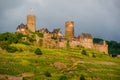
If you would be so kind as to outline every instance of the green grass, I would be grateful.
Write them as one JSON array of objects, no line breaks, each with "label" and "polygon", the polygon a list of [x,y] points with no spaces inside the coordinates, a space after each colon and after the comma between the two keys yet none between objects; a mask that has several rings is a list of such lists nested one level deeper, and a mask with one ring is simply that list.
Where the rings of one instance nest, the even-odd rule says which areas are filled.
[{"label": "green grass", "polygon": [[[43,53],[42,55],[36,55],[34,52],[37,47],[32,46],[28,46],[30,47],[20,44],[12,44],[12,46],[14,46],[18,48],[24,49],[23,53],[18,51],[14,53],[10,53],[6,52],[0,53],[0,74],[15,75],[21,75],[24,73],[28,73],[35,74],[29,77],[24,77],[25,79],[30,80],[59,80],[60,77],[64,75],[69,79],[67,80],[80,80],[80,78],[81,74],[85,76],[86,80],[120,80],[120,58],[112,58],[107,55],[103,55],[105,54],[92,50],[88,49],[85,49],[87,53],[87,55],[82,55],[81,53],[82,49],[77,48],[73,49],[66,49],[68,48],[60,49],[50,49],[40,48]],[[62,68],[60,69],[53,64],[57,62],[59,62],[65,65],[66,67],[61,66]],[[53,76],[49,77],[46,77],[45,74],[46,70],[47,71]],[[94,52],[96,55],[96,57],[89,56],[93,54]]]}]

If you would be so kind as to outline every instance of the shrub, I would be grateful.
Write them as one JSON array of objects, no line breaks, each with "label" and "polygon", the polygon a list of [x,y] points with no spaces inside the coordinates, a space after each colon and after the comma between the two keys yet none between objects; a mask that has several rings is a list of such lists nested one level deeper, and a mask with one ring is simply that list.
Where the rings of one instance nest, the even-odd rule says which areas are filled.
[{"label": "shrub", "polygon": [[37,32],[36,33],[39,37],[43,37],[45,36],[41,33]]},{"label": "shrub", "polygon": [[96,54],[94,53],[92,53],[92,57],[96,58]]},{"label": "shrub", "polygon": [[67,40],[66,47],[69,48],[70,48],[69,40]]},{"label": "shrub", "polygon": [[68,80],[68,78],[64,75],[60,77],[59,80]]},{"label": "shrub", "polygon": [[19,38],[21,41],[22,37],[23,37],[25,36],[21,33],[17,33],[16,35],[18,40]]},{"label": "shrub", "polygon": [[84,50],[82,50],[81,54],[86,55],[87,55],[86,51]]},{"label": "shrub", "polygon": [[33,38],[29,38],[30,43],[31,42],[34,42],[36,40]]},{"label": "shrub", "polygon": [[6,50],[11,53],[13,53],[17,51],[17,48],[13,46],[8,46]]},{"label": "shrub", "polygon": [[13,43],[17,43],[18,41],[16,34],[7,32],[6,33],[0,34],[0,41],[6,41],[10,44]]},{"label": "shrub", "polygon": [[23,52],[23,49],[19,48],[18,50],[19,52]]},{"label": "shrub", "polygon": [[25,42],[21,42],[21,43],[26,45],[30,45],[30,43],[26,41]]},{"label": "shrub", "polygon": [[7,49],[7,48],[9,44],[7,41],[0,41],[0,47],[3,49]]},{"label": "shrub", "polygon": [[40,46],[42,46],[43,42],[43,40],[41,38],[39,41]]},{"label": "shrub", "polygon": [[51,76],[50,72],[46,71],[45,74],[46,77],[51,77]]},{"label": "shrub", "polygon": [[80,78],[80,80],[85,80],[85,79],[84,75],[81,75]]},{"label": "shrub", "polygon": [[40,49],[38,47],[35,51],[35,54],[40,55],[42,55],[42,53]]},{"label": "shrub", "polygon": [[57,36],[54,35],[50,38],[56,40],[57,40]]}]

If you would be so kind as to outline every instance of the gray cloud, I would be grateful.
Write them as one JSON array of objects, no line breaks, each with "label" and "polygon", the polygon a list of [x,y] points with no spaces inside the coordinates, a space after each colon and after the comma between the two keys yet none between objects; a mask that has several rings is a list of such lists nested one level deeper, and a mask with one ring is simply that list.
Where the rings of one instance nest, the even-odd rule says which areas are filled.
[{"label": "gray cloud", "polygon": [[[64,33],[64,25],[65,21],[69,20],[73,20],[75,23],[75,34],[77,35],[80,33],[85,32],[93,34],[94,37],[98,37],[109,40],[115,40],[120,41],[120,36],[119,38],[120,30],[119,32],[120,26],[120,0],[23,0],[11,0],[9,1],[5,0],[1,0],[0,3],[0,9],[1,13],[0,18],[0,32],[7,32],[5,31],[15,32],[17,25],[18,25],[23,22],[24,23],[26,23],[26,15],[29,14],[35,14],[36,16],[37,25],[37,29],[39,29],[43,27],[46,27],[51,30],[54,28],[61,28],[63,31]],[[33,9],[31,12],[30,8],[34,8]]]}]

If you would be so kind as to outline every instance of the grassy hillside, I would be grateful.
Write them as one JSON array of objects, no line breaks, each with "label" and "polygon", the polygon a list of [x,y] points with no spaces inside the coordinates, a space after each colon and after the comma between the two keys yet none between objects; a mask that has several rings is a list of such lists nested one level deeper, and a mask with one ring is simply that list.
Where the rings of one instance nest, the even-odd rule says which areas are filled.
[{"label": "grassy hillside", "polygon": [[[84,76],[86,80],[120,80],[120,58],[112,58],[102,53],[92,50],[81,48],[69,49],[66,48],[62,49],[50,49],[40,48],[43,54],[41,55],[36,55],[34,52],[37,47],[32,46],[28,46],[21,44],[10,44],[12,45],[23,51],[18,51],[14,53],[9,53],[5,51],[0,53],[0,74],[5,74],[9,75],[20,76],[24,77],[24,80],[80,80],[81,75],[83,75]],[[83,49],[86,51],[86,55],[81,54],[83,50]],[[25,50],[22,50],[23,49]]]}]

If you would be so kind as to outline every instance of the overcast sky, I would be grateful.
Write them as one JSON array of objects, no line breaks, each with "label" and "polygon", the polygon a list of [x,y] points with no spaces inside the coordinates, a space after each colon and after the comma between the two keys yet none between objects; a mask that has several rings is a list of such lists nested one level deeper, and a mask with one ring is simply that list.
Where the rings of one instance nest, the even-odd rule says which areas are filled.
[{"label": "overcast sky", "polygon": [[64,34],[65,26],[65,21],[71,20],[69,21],[74,21],[75,25],[75,35],[77,35],[83,32],[87,33],[91,33],[93,36],[94,37],[102,38],[106,40],[113,40],[120,41],[120,0],[0,0],[0,33],[7,32],[15,32],[18,25],[22,23],[26,24],[26,17],[28,14],[32,14],[36,15],[37,27],[37,29],[39,29],[44,27],[50,29],[48,30],[52,30],[55,28],[61,28],[61,29]]}]

